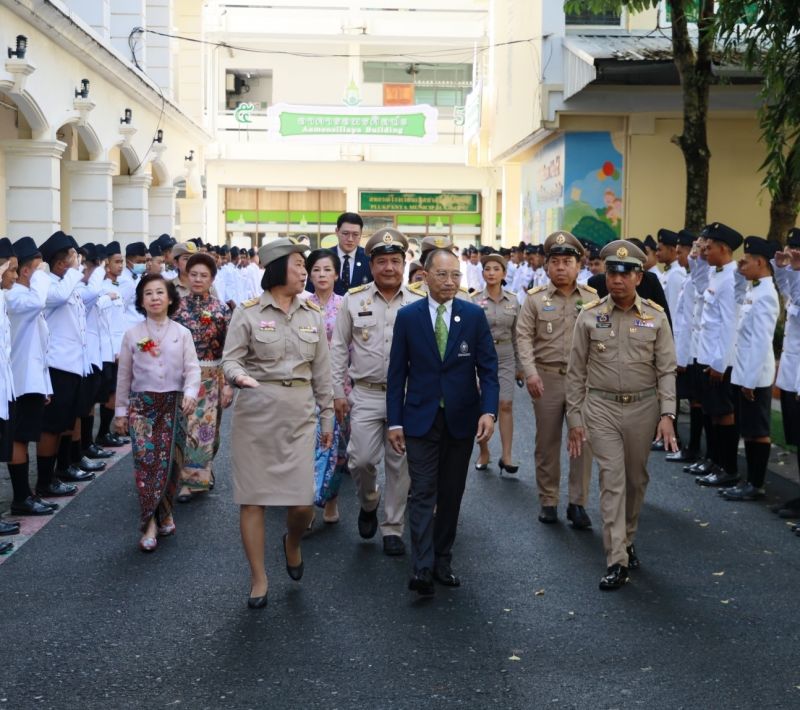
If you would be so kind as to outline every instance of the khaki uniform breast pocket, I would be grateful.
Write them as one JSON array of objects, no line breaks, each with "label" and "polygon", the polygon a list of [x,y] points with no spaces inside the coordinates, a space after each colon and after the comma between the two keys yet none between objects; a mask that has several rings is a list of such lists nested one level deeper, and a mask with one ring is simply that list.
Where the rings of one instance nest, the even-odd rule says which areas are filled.
[{"label": "khaki uniform breast pocket", "polygon": [[639,361],[643,360],[647,361],[652,360],[654,352],[654,346],[657,334],[655,328],[641,327],[631,326],[628,332],[629,352],[631,359]]},{"label": "khaki uniform breast pocket", "polygon": [[543,338],[547,339],[556,337],[559,331],[559,321],[561,318],[557,311],[548,311],[546,312],[540,312],[538,316],[538,322],[537,334]]},{"label": "khaki uniform breast pocket", "polygon": [[320,339],[320,333],[308,331],[300,330],[298,334],[300,341],[300,348],[302,356],[308,361],[313,360],[316,353],[317,345]]},{"label": "khaki uniform breast pocket", "polygon": [[593,360],[606,363],[616,359],[617,355],[616,338],[611,337],[611,330],[608,328],[599,329],[595,327],[590,333],[590,359]]},{"label": "khaki uniform breast pocket", "polygon": [[257,330],[253,336],[253,347],[258,358],[268,361],[276,361],[284,357],[285,351],[285,339],[282,333],[278,330],[270,331]]},{"label": "khaki uniform breast pocket", "polygon": [[353,320],[353,333],[354,337],[359,339],[363,342],[367,342],[371,339],[375,337],[377,325],[377,318],[373,316],[371,317],[355,317]]}]

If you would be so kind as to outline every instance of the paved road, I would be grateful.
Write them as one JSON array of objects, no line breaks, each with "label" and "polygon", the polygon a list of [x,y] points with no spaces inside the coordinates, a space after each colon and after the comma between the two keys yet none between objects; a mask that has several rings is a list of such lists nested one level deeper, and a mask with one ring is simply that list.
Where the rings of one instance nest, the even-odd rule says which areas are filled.
[{"label": "paved road", "polygon": [[[383,557],[378,540],[362,542],[356,532],[357,509],[349,479],[343,484],[342,523],[318,531],[305,542],[306,575],[298,585],[285,574],[280,546],[281,514],[271,511],[268,524],[269,608],[259,613],[245,609],[248,574],[238,540],[237,511],[231,501],[228,452],[220,452],[217,491],[177,511],[178,534],[149,557],[136,550],[136,507],[129,457],[113,466],[0,567],[1,619],[0,708],[192,708],[540,708],[797,708],[800,704],[798,597],[800,541],[761,504],[728,504],[655,455],[652,461],[652,479],[637,545],[644,566],[622,592],[601,594],[596,585],[604,567],[600,533],[538,524],[531,462],[533,421],[522,392],[518,392],[517,456],[525,463],[520,481],[500,480],[495,472],[470,474],[454,564],[464,583],[460,590],[437,589],[436,599],[419,601],[406,590],[409,560]],[[598,523],[596,483],[588,511]]]}]

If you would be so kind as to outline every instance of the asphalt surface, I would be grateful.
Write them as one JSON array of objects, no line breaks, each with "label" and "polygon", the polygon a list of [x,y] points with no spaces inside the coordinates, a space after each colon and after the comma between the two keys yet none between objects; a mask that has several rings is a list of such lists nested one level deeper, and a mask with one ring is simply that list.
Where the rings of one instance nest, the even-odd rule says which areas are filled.
[{"label": "asphalt surface", "polygon": [[[248,573],[238,536],[238,515],[231,496],[229,453],[224,444],[217,463],[217,490],[177,510],[178,535],[163,541],[153,556],[137,551],[137,504],[128,456],[92,484],[0,566],[1,614],[0,708],[192,708],[565,708],[799,708],[800,683],[797,593],[800,576],[800,540],[761,503],[728,503],[655,453],[651,459],[651,482],[636,544],[643,565],[623,591],[603,594],[596,586],[604,568],[595,478],[588,510],[596,526],[591,533],[538,523],[532,460],[533,418],[522,390],[517,395],[516,457],[523,463],[520,481],[498,479],[497,470],[470,473],[453,563],[463,587],[453,590],[439,587],[433,600],[419,600],[406,590],[410,560],[382,556],[379,537],[363,542],[356,531],[357,505],[349,478],[343,484],[340,525],[319,527],[302,545],[307,573],[299,584],[287,578],[281,548],[282,510],[268,512],[267,557],[270,586],[268,609],[247,610]],[[771,475],[771,493],[798,494],[797,487]]]}]

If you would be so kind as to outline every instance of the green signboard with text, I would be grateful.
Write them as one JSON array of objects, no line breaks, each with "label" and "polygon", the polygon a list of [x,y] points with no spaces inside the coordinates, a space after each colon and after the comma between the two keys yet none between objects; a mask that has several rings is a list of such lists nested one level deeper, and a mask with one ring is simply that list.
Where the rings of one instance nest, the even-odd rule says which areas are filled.
[{"label": "green signboard with text", "polygon": [[382,192],[360,191],[360,212],[417,212],[440,213],[474,213],[479,211],[478,193],[442,193],[438,194],[405,192]]}]

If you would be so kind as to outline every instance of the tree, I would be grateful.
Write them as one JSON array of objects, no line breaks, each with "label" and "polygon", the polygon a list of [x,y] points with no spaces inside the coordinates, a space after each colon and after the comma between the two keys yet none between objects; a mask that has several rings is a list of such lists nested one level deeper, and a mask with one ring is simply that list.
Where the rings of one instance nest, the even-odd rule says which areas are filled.
[{"label": "tree", "polygon": [[795,225],[800,209],[800,77],[800,6],[796,0],[762,0],[756,3],[743,0],[729,0],[721,4],[718,20],[720,37],[726,53],[743,61],[746,68],[759,71],[763,77],[760,93],[761,101],[758,113],[762,139],[767,155],[761,167],[765,174],[761,184],[771,195],[769,232],[767,238],[783,242],[789,229]]},{"label": "tree", "polygon": [[[715,0],[666,0],[671,15],[673,60],[678,71],[682,88],[683,110],[683,129],[681,135],[672,137],[672,141],[681,149],[684,157],[686,176],[685,228],[698,232],[705,226],[707,214],[709,169],[711,155],[707,141],[707,118],[710,86],[713,80],[712,69],[712,55],[716,31]],[[624,6],[634,13],[658,6],[658,0],[565,0],[565,10],[572,12],[589,11],[593,12],[618,11]],[[688,28],[690,17],[696,20],[698,31],[696,47],[691,39]]]}]

